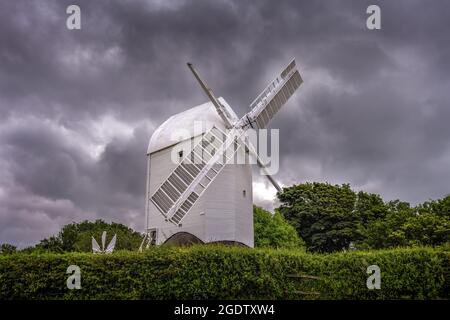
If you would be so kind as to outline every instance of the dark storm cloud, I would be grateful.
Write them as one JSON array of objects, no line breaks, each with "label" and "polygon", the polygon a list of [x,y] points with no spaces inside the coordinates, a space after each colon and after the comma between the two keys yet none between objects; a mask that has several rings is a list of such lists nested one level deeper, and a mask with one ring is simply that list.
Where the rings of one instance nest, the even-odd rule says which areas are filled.
[{"label": "dark storm cloud", "polygon": [[[138,125],[129,136],[111,139],[97,159],[93,159],[89,154],[89,150],[83,146],[84,140],[82,136],[69,134],[63,127],[28,118],[23,121],[5,126],[1,132],[0,141],[2,147],[0,155],[4,163],[1,167],[8,172],[2,173],[2,183],[0,191],[0,216],[2,228],[0,234],[3,241],[10,237],[21,244],[29,244],[29,238],[37,240],[43,236],[48,236],[57,231],[62,224],[88,219],[101,218],[135,225],[131,218],[141,219],[142,209],[143,189],[145,182],[142,178],[145,174],[145,152],[150,130]],[[11,229],[21,229],[22,227],[34,230],[27,235],[20,232],[17,238],[11,234]],[[42,223],[35,225],[37,219]],[[40,228],[39,232],[33,228]]]},{"label": "dark storm cloud", "polygon": [[[370,31],[365,28],[366,8],[372,1],[75,1],[82,9],[82,31],[70,31],[65,28],[65,8],[74,1],[3,1],[0,8],[0,240],[26,245],[52,234],[66,222],[98,218],[123,222],[142,231],[145,181],[145,152],[152,130],[169,116],[206,100],[185,65],[189,61],[194,63],[217,95],[224,96],[241,116],[251,101],[291,57],[295,56],[305,83],[272,122],[271,127],[280,129],[281,168],[277,177],[283,184],[298,183],[307,180],[349,182],[357,188],[380,193],[388,199],[401,198],[414,203],[441,196],[449,192],[450,171],[449,78],[450,45],[448,39],[450,5],[445,1],[374,1],[382,7],[382,30]],[[260,203],[267,205],[267,199],[256,197]]]}]

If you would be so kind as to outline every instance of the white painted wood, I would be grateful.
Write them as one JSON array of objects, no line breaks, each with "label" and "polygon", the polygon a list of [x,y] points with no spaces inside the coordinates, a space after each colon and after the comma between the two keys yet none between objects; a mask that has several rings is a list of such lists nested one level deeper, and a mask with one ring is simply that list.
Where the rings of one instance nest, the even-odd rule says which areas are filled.
[{"label": "white painted wood", "polygon": [[[250,164],[229,164],[223,169],[196,203],[182,221],[182,226],[176,226],[166,221],[154,204],[150,201],[149,197],[178,165],[170,160],[172,150],[178,152],[183,145],[190,144],[192,140],[197,141],[200,136],[179,142],[170,141],[171,118],[174,125],[188,127],[193,125],[193,121],[197,121],[199,116],[199,108],[203,113],[216,112],[212,103],[206,103],[200,108],[196,107],[182,113],[186,121],[182,122],[177,115],[172,117],[156,130],[149,144],[149,157],[148,190],[146,198],[147,214],[147,229],[158,228],[157,244],[162,244],[171,236],[178,232],[189,232],[205,242],[224,241],[234,241],[242,243],[250,247],[254,247],[253,228],[252,173]],[[210,122],[222,129],[224,125],[219,116],[208,118]],[[225,100],[220,98],[221,103],[227,105]],[[246,196],[242,196],[244,189]]]}]

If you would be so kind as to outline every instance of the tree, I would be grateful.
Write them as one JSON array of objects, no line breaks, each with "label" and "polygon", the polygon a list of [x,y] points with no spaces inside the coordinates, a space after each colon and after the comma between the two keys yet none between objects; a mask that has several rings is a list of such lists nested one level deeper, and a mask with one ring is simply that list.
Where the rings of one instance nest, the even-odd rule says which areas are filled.
[{"label": "tree", "polygon": [[450,241],[450,221],[430,212],[423,212],[425,213],[416,214],[408,219],[404,225],[402,225],[401,229],[404,233],[409,245],[419,245],[436,246]]},{"label": "tree", "polygon": [[357,193],[355,205],[355,209],[357,212],[363,225],[365,225],[373,221],[377,220],[384,219],[388,212],[388,208],[381,197],[377,194],[369,193],[361,191]]},{"label": "tree", "polygon": [[413,210],[409,203],[397,200],[386,203],[386,215],[382,218],[372,220],[367,222],[364,228],[364,239],[356,244],[357,248],[366,249],[372,248],[375,249],[406,246],[408,245],[408,241],[402,227],[413,214]]},{"label": "tree", "polygon": [[[41,240],[40,242],[35,248],[39,251],[62,252],[64,252],[63,247],[63,242],[60,236],[51,236],[50,238]],[[34,248],[30,248],[26,251],[36,251],[32,249]],[[70,251],[72,250],[68,250],[66,251]]]},{"label": "tree", "polygon": [[114,223],[109,224],[101,220],[97,220],[94,222],[85,221],[78,223],[66,224],[57,235],[41,241],[36,247],[37,250],[42,250],[54,252],[70,252],[74,251],[79,252],[88,252],[92,251],[92,246],[91,242],[92,236],[98,241],[99,241],[104,230],[106,231],[108,236],[107,242],[109,242],[113,235],[117,234],[116,250],[137,250],[142,240],[142,235],[128,227],[122,224]]},{"label": "tree", "polygon": [[337,185],[333,185],[326,183],[306,183],[286,188],[283,188],[283,192],[278,193],[278,197],[281,202],[280,211],[286,220],[295,227],[299,235],[306,243],[308,250],[319,252],[330,252],[349,248],[351,243],[362,238],[361,229],[361,220],[359,214],[355,209],[356,195],[350,188],[349,184]]},{"label": "tree", "polygon": [[254,227],[255,247],[264,247],[287,248],[304,248],[304,242],[299,237],[294,227],[287,223],[283,217],[279,212],[271,213],[259,207],[255,206],[253,207],[254,219]]},{"label": "tree", "polygon": [[368,222],[364,230],[365,239],[357,243],[357,248],[372,249],[425,245],[435,246],[444,244],[450,242],[450,222],[447,209],[447,198],[435,201],[431,200],[419,205],[415,207],[411,207],[409,203],[397,200],[389,202],[386,206],[387,210],[386,215],[382,218],[376,219]]},{"label": "tree", "polygon": [[356,249],[375,249],[423,245],[434,246],[450,243],[450,195],[438,200],[431,200],[412,208],[409,203],[398,200],[385,203],[379,195],[361,191],[357,193],[353,192],[348,184],[338,185],[332,185],[325,183],[306,183],[283,189],[278,195],[282,204],[279,209],[288,222],[295,227],[299,235],[305,240],[308,250],[322,252],[329,252],[349,248],[351,244]]},{"label": "tree", "polygon": [[0,254],[11,254],[17,251],[17,250],[16,246],[6,243],[4,243],[0,245]]},{"label": "tree", "polygon": [[438,200],[433,200],[427,201],[417,207],[417,209],[419,213],[423,212],[427,212],[432,213],[440,217],[450,219],[450,195],[448,195],[443,198]]},{"label": "tree", "polygon": [[421,244],[432,245],[450,244],[450,195],[448,195],[443,198],[438,200],[430,200],[416,207],[417,214],[414,218],[416,223],[412,226],[404,226],[409,237],[420,239]]}]

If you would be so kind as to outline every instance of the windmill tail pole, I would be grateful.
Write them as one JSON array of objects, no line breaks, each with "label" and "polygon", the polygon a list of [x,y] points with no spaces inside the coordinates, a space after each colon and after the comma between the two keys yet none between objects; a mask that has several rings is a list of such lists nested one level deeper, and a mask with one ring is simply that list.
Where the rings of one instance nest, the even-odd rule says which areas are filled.
[{"label": "windmill tail pole", "polygon": [[282,192],[282,188],[280,186],[274,179],[267,171],[265,167],[257,157],[257,163],[259,167],[263,170],[266,176],[278,192]]},{"label": "windmill tail pole", "polygon": [[245,148],[246,152],[248,152],[256,158],[257,164],[264,173],[264,174],[269,180],[278,192],[282,192],[282,188],[280,186],[270,174],[267,170],[265,165],[262,162],[260,158],[253,145],[247,141],[243,141]]},{"label": "windmill tail pole", "polygon": [[212,91],[207,85],[200,77],[198,73],[192,64],[188,62],[187,65],[192,72],[199,83],[201,87],[205,92],[208,97],[212,102],[216,109],[219,115],[226,125],[227,129],[232,127],[232,125],[230,121],[224,112],[223,107],[218,100],[217,100]]}]

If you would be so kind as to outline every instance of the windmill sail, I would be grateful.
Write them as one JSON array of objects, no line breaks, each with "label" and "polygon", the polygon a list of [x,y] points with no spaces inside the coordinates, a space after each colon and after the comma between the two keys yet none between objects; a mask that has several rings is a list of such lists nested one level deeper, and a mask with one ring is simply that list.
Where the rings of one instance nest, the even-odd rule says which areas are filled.
[{"label": "windmill sail", "polygon": [[101,239],[102,239],[102,251],[106,250],[105,249],[106,237],[106,231],[103,231]]},{"label": "windmill sail", "polygon": [[266,88],[250,105],[251,110],[248,115],[248,117],[252,126],[261,129],[266,127],[268,123],[293,94],[302,83],[303,81],[296,67],[295,60],[292,61]]},{"label": "windmill sail", "polygon": [[237,149],[235,146],[235,138],[238,138],[246,132],[240,129],[231,130],[227,135],[222,131],[215,127],[208,131],[192,150],[181,162],[163,183],[157,189],[151,197],[151,200],[162,214],[172,223],[177,224],[182,220],[209,185],[224,167],[226,163],[232,159]]},{"label": "windmill sail", "polygon": [[105,251],[105,253],[112,253],[115,247],[116,243],[117,235],[115,234],[112,239],[108,246],[107,247]]},{"label": "windmill sail", "polygon": [[92,247],[93,253],[101,253],[102,251],[99,245],[95,239],[96,238],[92,237]]}]

